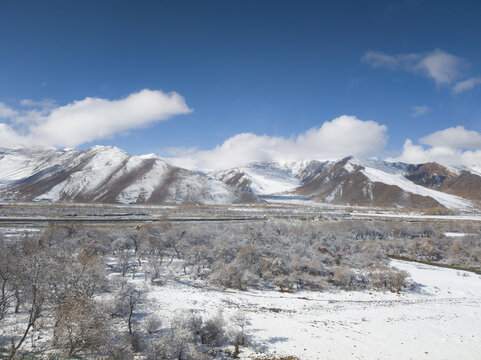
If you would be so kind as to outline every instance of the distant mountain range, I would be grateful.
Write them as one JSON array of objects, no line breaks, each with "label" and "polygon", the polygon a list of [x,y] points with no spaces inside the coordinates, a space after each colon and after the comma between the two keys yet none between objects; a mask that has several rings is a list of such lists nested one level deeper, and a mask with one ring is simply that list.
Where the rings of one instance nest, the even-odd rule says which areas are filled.
[{"label": "distant mountain range", "polygon": [[5,201],[51,201],[144,204],[176,203],[213,204],[254,203],[273,195],[289,198],[302,196],[313,201],[345,205],[420,208],[442,207],[467,211],[479,208],[478,204],[481,200],[481,177],[473,170],[448,168],[435,163],[418,164],[392,163],[378,160],[347,158],[335,161],[269,162],[257,162],[238,167],[206,174],[172,166],[154,155],[132,156],[115,147],[96,146],[86,150],[64,150],[8,149],[0,150],[0,200]]},{"label": "distant mountain range", "polygon": [[418,164],[392,163],[384,161],[348,157],[337,161],[269,162],[250,163],[245,166],[211,173],[211,175],[243,191],[250,191],[259,196],[266,195],[296,195],[308,197],[313,201],[346,205],[417,208],[443,207],[461,210],[470,210],[478,208],[478,202],[481,198],[481,176],[473,172],[457,169],[450,169],[435,163]]}]

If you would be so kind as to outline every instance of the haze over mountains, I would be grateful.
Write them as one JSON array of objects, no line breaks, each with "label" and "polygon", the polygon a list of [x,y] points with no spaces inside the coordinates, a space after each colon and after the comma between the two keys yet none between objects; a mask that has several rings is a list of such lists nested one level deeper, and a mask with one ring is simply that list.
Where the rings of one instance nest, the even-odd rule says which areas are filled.
[{"label": "haze over mountains", "polygon": [[473,171],[450,168],[434,163],[418,164],[392,163],[378,160],[354,158],[350,157],[335,161],[308,160],[299,162],[257,162],[238,167],[207,173],[196,172],[171,165],[154,155],[132,156],[115,147],[96,146],[86,150],[73,150],[5,149],[0,151],[0,197],[2,201],[52,201],[145,204],[173,203],[222,204],[260,202],[268,196],[299,197],[319,202],[347,205],[418,208],[443,207],[467,211],[477,208],[481,197],[481,177]]}]

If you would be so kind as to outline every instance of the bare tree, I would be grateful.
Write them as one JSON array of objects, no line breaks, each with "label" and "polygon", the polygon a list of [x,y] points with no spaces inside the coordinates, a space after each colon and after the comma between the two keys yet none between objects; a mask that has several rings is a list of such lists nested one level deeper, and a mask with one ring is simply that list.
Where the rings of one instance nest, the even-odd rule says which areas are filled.
[{"label": "bare tree", "polygon": [[105,321],[104,317],[95,304],[90,298],[82,298],[80,299],[69,299],[55,309],[54,314],[55,318],[54,343],[59,346],[66,349],[69,356],[88,349],[95,352],[102,343],[102,339],[106,338]]},{"label": "bare tree", "polygon": [[33,245],[34,252],[29,252],[23,255],[21,259],[24,272],[21,274],[22,278],[20,288],[24,298],[27,303],[27,311],[28,317],[26,327],[17,343],[12,338],[12,346],[11,353],[12,357],[16,354],[26,339],[29,332],[36,323],[42,312],[48,290],[47,286],[48,274],[48,257],[46,252],[41,249],[35,248],[35,245]]}]

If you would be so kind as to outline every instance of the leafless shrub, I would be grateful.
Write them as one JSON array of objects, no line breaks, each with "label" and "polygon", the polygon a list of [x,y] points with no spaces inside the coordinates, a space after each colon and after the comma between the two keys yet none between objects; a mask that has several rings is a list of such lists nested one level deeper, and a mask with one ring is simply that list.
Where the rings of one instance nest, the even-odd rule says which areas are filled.
[{"label": "leafless shrub", "polygon": [[162,322],[160,318],[155,314],[150,315],[144,319],[143,323],[143,327],[146,332],[150,334],[157,332],[160,328],[162,324]]}]

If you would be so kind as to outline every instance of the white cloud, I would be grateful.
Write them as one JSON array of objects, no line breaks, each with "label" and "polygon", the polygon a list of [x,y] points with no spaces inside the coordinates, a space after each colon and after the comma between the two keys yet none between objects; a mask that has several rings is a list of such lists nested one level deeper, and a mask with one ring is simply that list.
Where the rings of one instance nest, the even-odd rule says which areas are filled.
[{"label": "white cloud", "polygon": [[364,156],[379,152],[385,147],[387,139],[387,127],[372,121],[362,121],[353,116],[344,115],[333,120],[322,124],[319,128],[312,128],[302,134],[288,138],[282,137],[261,136],[250,133],[244,133],[236,135],[226,140],[220,145],[210,150],[197,151],[193,149],[182,149],[174,154],[171,148],[170,154],[174,156],[167,159],[172,163],[184,167],[203,170],[224,169],[256,161],[300,160],[313,159],[336,159],[350,155]]},{"label": "white cloud", "polygon": [[29,145],[27,139],[23,136],[19,134],[12,128],[8,125],[4,123],[0,123],[0,148],[14,148]]},{"label": "white cloud", "polygon": [[15,116],[18,114],[17,111],[16,111],[4,104],[5,103],[0,102],[0,119],[7,119]]},{"label": "white cloud", "polygon": [[462,166],[480,168],[481,166],[481,150],[462,150],[462,149],[445,146],[437,146],[426,148],[421,145],[414,145],[409,138],[404,144],[401,156],[394,158],[387,158],[386,161],[398,161],[417,164],[428,162],[436,162],[448,166]]},{"label": "white cloud", "polygon": [[22,132],[14,130],[11,126],[3,124],[4,131],[0,134],[0,143],[13,143],[4,137],[8,133],[13,133],[16,145],[45,146],[66,146],[70,147],[109,137],[122,132],[148,125],[157,121],[161,121],[178,114],[185,114],[192,111],[186,104],[184,98],[175,92],[167,93],[154,90],[143,90],[119,100],[110,100],[98,98],[86,98],[64,106],[49,108],[52,103],[36,103],[29,100],[22,101],[22,106],[40,106],[40,108],[21,113],[16,112],[9,115],[11,123],[22,124],[26,129]]},{"label": "white cloud", "polygon": [[427,54],[417,63],[415,67],[425,74],[425,75],[434,79],[439,84],[448,84],[453,82],[460,74],[459,68],[462,63],[462,59],[458,57],[438,49]]},{"label": "white cloud", "polygon": [[423,106],[413,106],[413,111],[411,115],[411,117],[415,118],[423,115],[429,112],[429,107],[425,105],[421,105]]},{"label": "white cloud", "polygon": [[434,80],[437,85],[444,84],[450,84],[456,80],[460,76],[463,63],[463,59],[439,49],[438,48],[431,52],[391,55],[388,55],[382,52],[376,51],[369,51],[363,56],[361,60],[375,68],[384,67],[394,70],[402,70],[420,74]]},{"label": "white cloud", "polygon": [[481,77],[474,77],[476,78],[472,78],[462,81],[456,83],[453,89],[454,93],[458,94],[468,90],[472,90],[475,86],[480,85],[481,85]]},{"label": "white cloud", "polygon": [[457,126],[434,132],[418,140],[420,143],[434,147],[445,147],[460,148],[481,149],[481,134],[475,131],[467,130],[462,126]]},{"label": "white cloud", "polygon": [[481,169],[481,134],[475,131],[466,130],[463,126],[458,126],[434,132],[418,140],[422,145],[415,144],[409,139],[405,142],[402,153],[399,157],[385,159],[389,161],[400,161],[410,163],[414,163],[437,162],[444,165],[473,167]]}]

